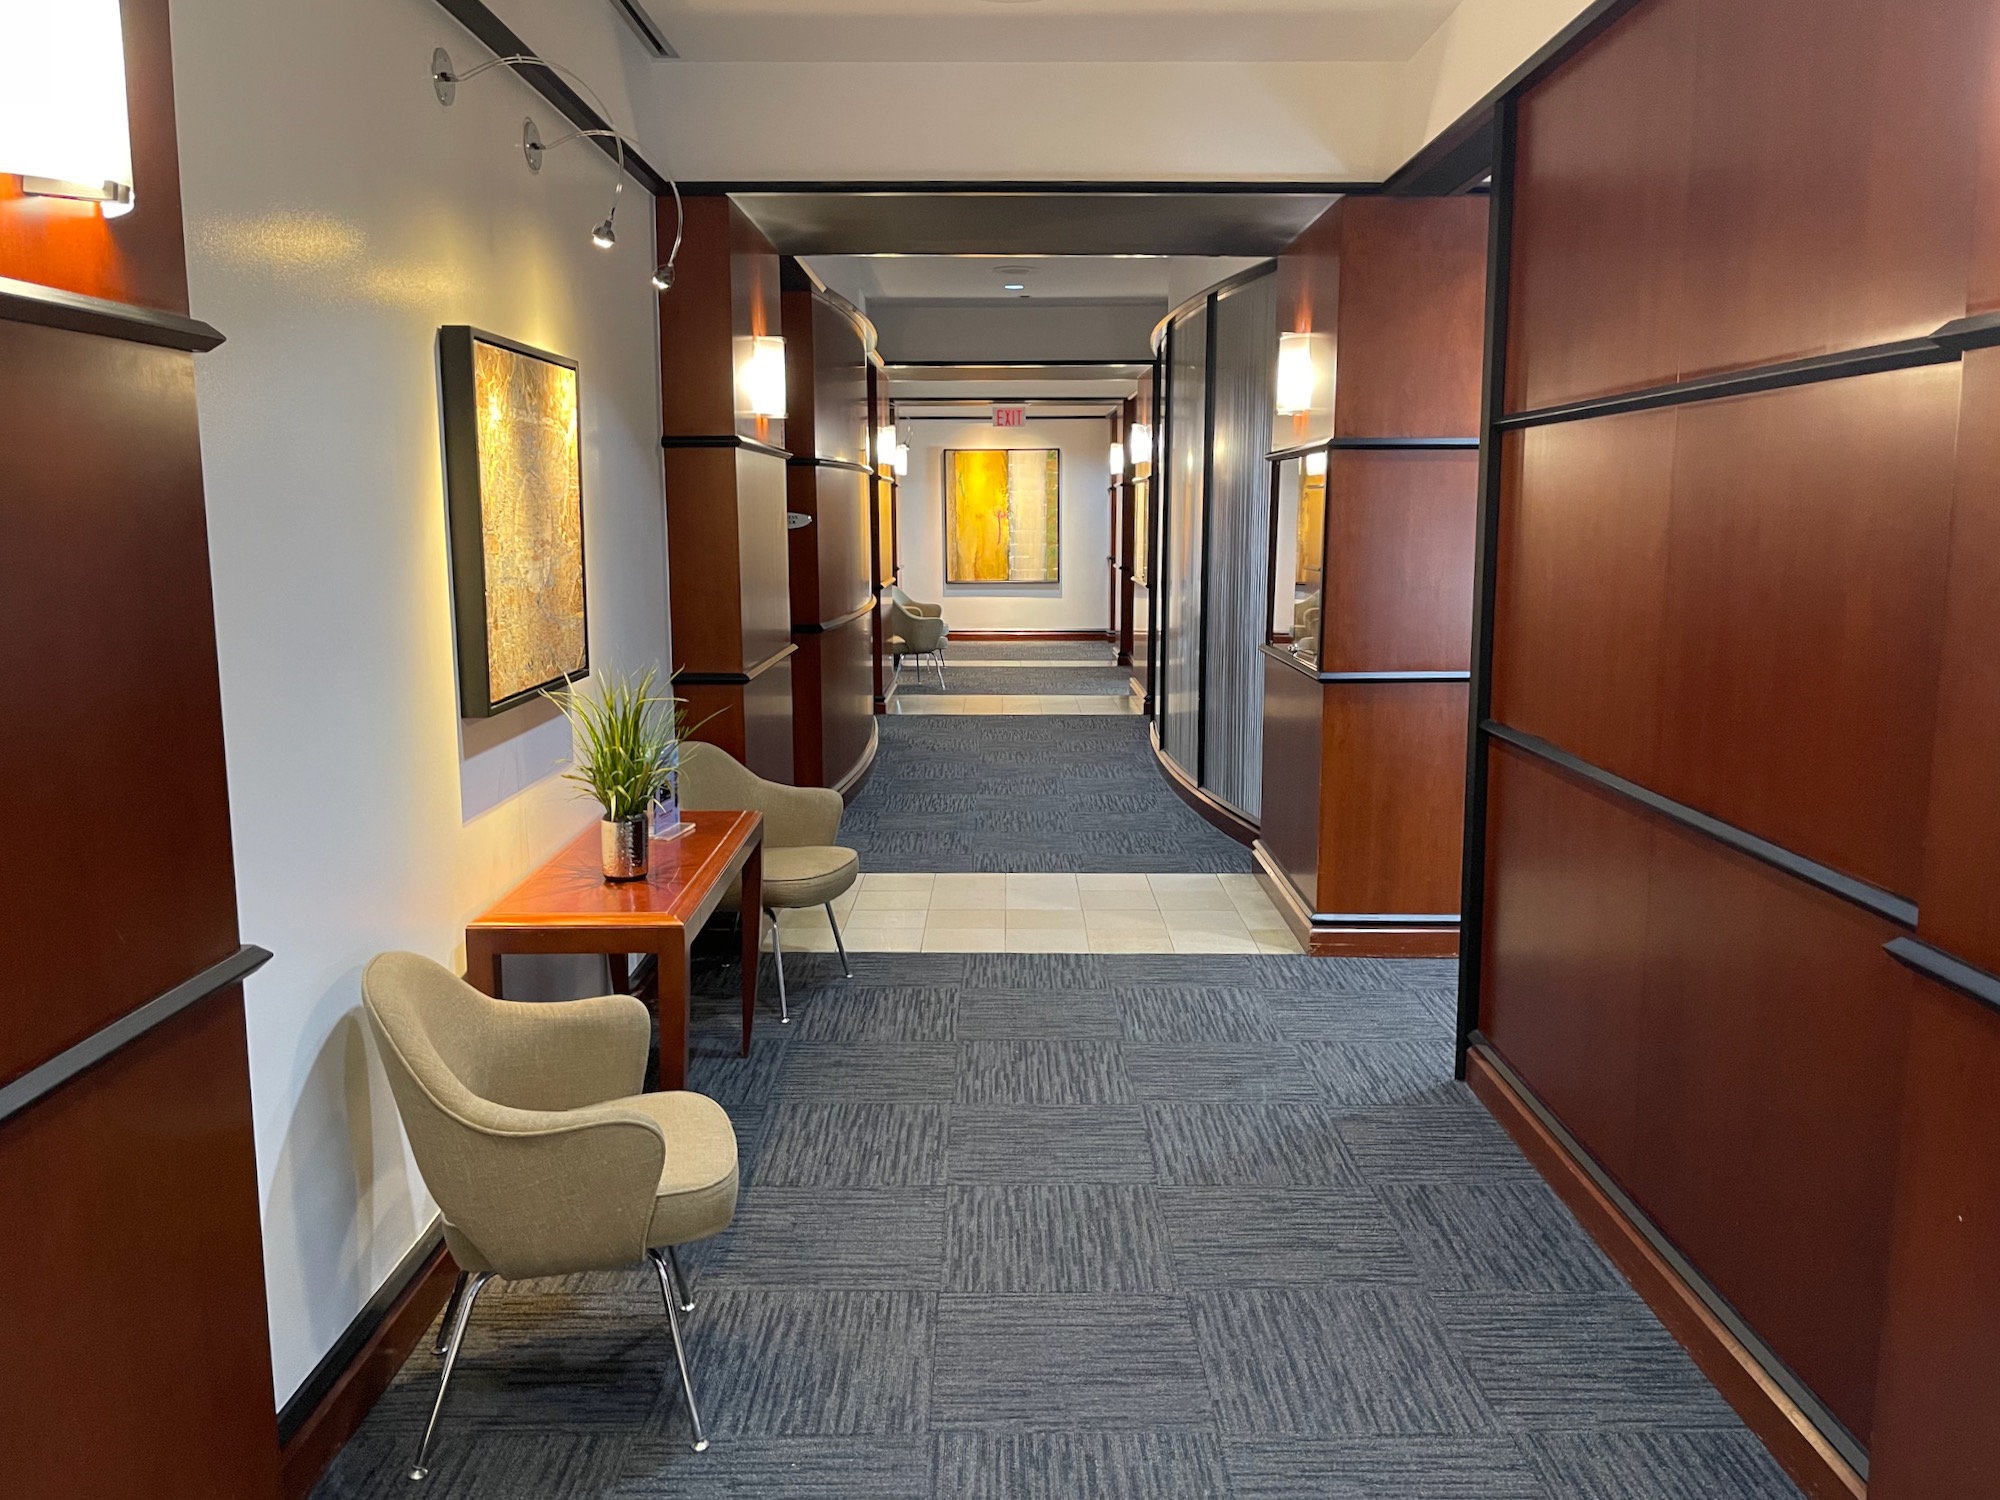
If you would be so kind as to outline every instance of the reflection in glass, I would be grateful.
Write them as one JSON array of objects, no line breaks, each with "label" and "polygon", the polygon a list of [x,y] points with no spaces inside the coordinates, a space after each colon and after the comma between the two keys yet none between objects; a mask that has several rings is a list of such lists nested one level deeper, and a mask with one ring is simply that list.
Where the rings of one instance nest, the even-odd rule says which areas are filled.
[{"label": "reflection in glass", "polygon": [[1278,463],[1274,499],[1274,554],[1271,643],[1290,650],[1304,663],[1317,669],[1320,657],[1326,487],[1326,454],[1322,452]]}]

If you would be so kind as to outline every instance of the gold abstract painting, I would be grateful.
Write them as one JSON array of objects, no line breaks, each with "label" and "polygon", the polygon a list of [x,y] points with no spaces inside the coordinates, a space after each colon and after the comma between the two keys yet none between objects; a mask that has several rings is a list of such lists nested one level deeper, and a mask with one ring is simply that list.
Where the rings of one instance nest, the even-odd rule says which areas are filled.
[{"label": "gold abstract painting", "polygon": [[577,373],[573,363],[470,330],[447,328],[441,338],[462,712],[481,718],[588,670]]},{"label": "gold abstract painting", "polygon": [[1060,457],[1057,449],[946,450],[945,455],[946,583],[1054,583],[1059,581]]}]

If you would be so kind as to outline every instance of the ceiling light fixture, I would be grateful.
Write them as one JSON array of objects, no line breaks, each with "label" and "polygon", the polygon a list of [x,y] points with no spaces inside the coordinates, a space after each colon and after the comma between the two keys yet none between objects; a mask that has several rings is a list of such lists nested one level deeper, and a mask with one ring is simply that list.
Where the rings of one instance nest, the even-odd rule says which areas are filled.
[{"label": "ceiling light fixture", "polygon": [[1019,292],[1025,290],[1025,285],[1022,283],[1015,282],[1003,284],[1003,289],[1008,291]]},{"label": "ceiling light fixture", "polygon": [[8,23],[6,85],[0,88],[0,173],[19,174],[24,194],[92,202],[107,219],[129,212],[135,202],[121,14],[119,0],[62,0],[58,4],[24,5],[14,10]]}]

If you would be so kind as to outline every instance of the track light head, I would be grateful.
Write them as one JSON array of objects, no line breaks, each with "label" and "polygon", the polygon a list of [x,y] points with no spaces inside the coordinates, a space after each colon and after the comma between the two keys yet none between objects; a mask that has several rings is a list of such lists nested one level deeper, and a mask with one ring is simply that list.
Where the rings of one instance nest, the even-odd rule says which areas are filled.
[{"label": "track light head", "polygon": [[599,248],[608,249],[614,247],[616,239],[612,217],[608,217],[598,224],[591,233],[591,242]]},{"label": "track light head", "polygon": [[675,276],[675,268],[672,262],[659,266],[653,273],[651,279],[653,287],[659,292],[665,293],[673,287]]}]

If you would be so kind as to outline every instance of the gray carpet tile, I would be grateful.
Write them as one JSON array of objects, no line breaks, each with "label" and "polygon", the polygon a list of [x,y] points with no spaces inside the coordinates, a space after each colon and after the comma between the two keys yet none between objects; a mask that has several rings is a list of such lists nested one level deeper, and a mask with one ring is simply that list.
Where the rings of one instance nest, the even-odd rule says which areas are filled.
[{"label": "gray carpet tile", "polygon": [[1165,1224],[1153,1189],[1143,1186],[1066,1183],[1057,1185],[954,1185],[947,1192],[943,1288],[950,1293],[1157,1293],[1177,1290]]},{"label": "gray carpet tile", "polygon": [[776,1106],[767,1124],[759,1164],[759,1181],[770,1186],[807,1187],[881,1186],[900,1187],[942,1185],[943,1178],[947,1107],[935,1104],[785,1103]]},{"label": "gray carpet tile", "polygon": [[1230,1488],[1221,1443],[1212,1429],[1168,1429],[1153,1430],[1007,1433],[976,1430],[940,1432],[935,1443],[934,1493],[952,1500],[1229,1500]]},{"label": "gray carpet tile", "polygon": [[897,690],[899,695],[924,696],[951,694],[1035,696],[1123,696],[1132,693],[1130,669],[1072,665],[1048,668],[946,662],[942,690],[935,671],[919,672],[907,666]]},{"label": "gray carpet tile", "polygon": [[[734,1225],[686,1254],[698,1305],[685,1324],[713,1448],[695,1456],[655,1279],[638,1267],[491,1287],[478,1304],[446,1413],[426,1500],[750,1499],[1033,1500],[1795,1500],[1788,1483],[1467,1090],[1450,1081],[1451,967],[1423,961],[1307,960],[1277,956],[857,954],[853,981],[816,953],[791,958],[796,1024],[775,1025],[771,965],[752,1058],[739,1058],[734,965],[702,959],[695,976],[690,1083],[724,1101],[738,1133],[741,1186]],[[439,1362],[424,1344],[317,1487],[317,1500],[409,1495],[405,1470],[435,1391]],[[1000,740],[1032,760],[1032,737]]]},{"label": "gray carpet tile", "polygon": [[1154,1161],[1143,1111],[1135,1106],[1052,1107],[1043,1105],[955,1106],[952,1112],[946,1173],[950,1182],[998,1184],[1050,1182],[1150,1183],[1155,1180]]},{"label": "gray carpet tile", "polygon": [[971,641],[948,636],[946,646],[946,661],[1018,660],[1108,663],[1112,660],[1112,647],[1109,641],[1053,641],[1023,640]]},{"label": "gray carpet tile", "polygon": [[[709,1376],[701,1382],[705,1421],[713,1432],[763,1436],[902,1434],[924,1430],[932,1383],[931,1349],[938,1332],[936,1298],[930,1293],[905,1291],[704,1289],[696,1286],[697,1313],[689,1318],[690,1361]],[[677,1401],[660,1413],[659,1428],[668,1436],[687,1432],[685,1407]]]},{"label": "gray carpet tile", "polygon": [[1202,820],[1176,796],[1155,762],[1143,721],[1135,717],[948,716],[882,717],[875,770],[842,819],[842,842],[860,853],[864,869],[915,871],[1247,872],[1252,868],[1249,851]]},{"label": "gray carpet tile", "polygon": [[957,1102],[967,1104],[1093,1105],[1129,1102],[1130,1092],[1123,1069],[1120,1044],[1114,1042],[997,1040],[960,1042]]},{"label": "gray carpet tile", "polygon": [[1211,1422],[1213,1409],[1184,1298],[1164,1296],[946,1296],[939,1298],[931,1416],[934,1427],[975,1426],[1023,1429],[1138,1428]]},{"label": "gray carpet tile", "polygon": [[710,1287],[920,1287],[936,1285],[945,1253],[946,1195],[938,1189],[763,1188],[740,1201],[732,1226],[723,1234],[684,1253],[684,1263],[703,1291]]},{"label": "gray carpet tile", "polygon": [[1234,1434],[1371,1435],[1379,1436],[1472,1434],[1496,1430],[1495,1412],[1458,1361],[1422,1290],[1369,1286],[1319,1289],[1219,1288],[1190,1299],[1189,1306],[1224,1431]]},{"label": "gray carpet tile", "polygon": [[1516,1443],[1490,1439],[1412,1436],[1389,1439],[1370,1437],[1326,1439],[1251,1439],[1229,1443],[1226,1458],[1236,1500],[1477,1500],[1555,1500],[1542,1485],[1536,1468]]},{"label": "gray carpet tile", "polygon": [[1167,1227],[1176,1272],[1190,1290],[1224,1286],[1324,1285],[1353,1282],[1415,1285],[1420,1281],[1421,1267],[1374,1193],[1358,1182],[1303,1190],[1205,1190],[1162,1188],[1157,1195]]},{"label": "gray carpet tile", "polygon": [[735,1436],[699,1455],[691,1452],[682,1434],[656,1436],[631,1444],[608,1500],[657,1500],[661,1497],[701,1496],[705,1500],[914,1500],[931,1500],[934,1440],[928,1435],[833,1438],[809,1437],[773,1438]]},{"label": "gray carpet tile", "polygon": [[1295,1054],[1280,1046],[1237,1043],[1175,1043],[1125,1042],[1121,1052],[1132,1098],[1147,1102],[1262,1103],[1310,1103],[1318,1097],[1317,1086]]},{"label": "gray carpet tile", "polygon": [[1284,1039],[1266,1005],[1249,990],[1219,986],[1134,984],[1119,988],[1119,1000],[1127,1036],[1139,1042],[1276,1042]]},{"label": "gray carpet tile", "polygon": [[1541,1475],[1549,1500],[1796,1500],[1797,1490],[1765,1449],[1746,1430],[1709,1431],[1609,1431],[1530,1434],[1517,1439]]},{"label": "gray carpet tile", "polygon": [[960,1040],[1117,1040],[1125,1035],[1123,1016],[1114,994],[1107,990],[1076,990],[1058,994],[1004,990],[975,990],[967,986],[957,993],[956,1036]]},{"label": "gray carpet tile", "polygon": [[1677,1427],[1738,1427],[1733,1411],[1646,1307],[1630,1294],[1577,1295],[1479,1292],[1431,1292],[1431,1305],[1492,1405],[1512,1425],[1531,1430],[1571,1430],[1658,1422]]},{"label": "gray carpet tile", "polygon": [[1444,1289],[1590,1293],[1617,1292],[1624,1280],[1549,1187],[1537,1180],[1449,1184],[1389,1184],[1378,1189],[1383,1204],[1431,1285]]},{"label": "gray carpet tile", "polygon": [[1148,1105],[1147,1122],[1160,1181],[1166,1184],[1223,1188],[1315,1186],[1354,1180],[1354,1168],[1347,1159],[1332,1116],[1319,1105]]}]

